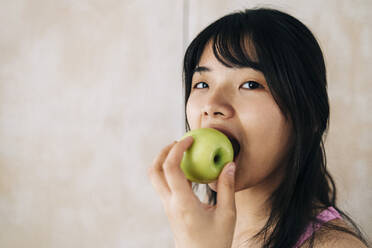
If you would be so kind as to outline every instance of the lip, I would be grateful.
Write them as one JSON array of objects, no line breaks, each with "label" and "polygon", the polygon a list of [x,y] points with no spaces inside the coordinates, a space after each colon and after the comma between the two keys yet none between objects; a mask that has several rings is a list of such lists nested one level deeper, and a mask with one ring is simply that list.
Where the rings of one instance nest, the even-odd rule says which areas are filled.
[{"label": "lip", "polygon": [[236,139],[237,140],[238,140],[236,136],[231,132],[227,129],[223,127],[219,126],[215,126],[211,125],[213,126],[207,126],[208,128],[212,128],[217,130],[225,134],[227,137]]},{"label": "lip", "polygon": [[225,134],[230,140],[231,141],[233,139],[237,141],[239,146],[239,150],[236,156],[235,155],[235,148],[234,151],[234,161],[236,161],[240,154],[240,150],[242,149],[242,143],[237,137],[237,135],[236,135],[232,132],[226,128],[222,126],[212,125],[206,127],[211,128],[212,128],[217,130]]}]

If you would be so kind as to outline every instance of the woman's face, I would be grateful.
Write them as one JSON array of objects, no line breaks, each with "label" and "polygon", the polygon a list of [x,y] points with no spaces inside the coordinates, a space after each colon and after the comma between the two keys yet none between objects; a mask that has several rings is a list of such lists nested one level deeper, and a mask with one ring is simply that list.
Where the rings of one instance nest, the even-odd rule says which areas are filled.
[{"label": "woman's face", "polygon": [[[262,72],[249,68],[229,68],[220,63],[215,57],[210,43],[206,46],[192,79],[191,92],[187,104],[187,117],[191,130],[199,128],[210,127],[216,128],[237,139],[240,144],[240,152],[234,160],[237,166],[236,177],[236,191],[260,185],[265,187],[280,183],[284,161],[290,142],[291,125],[286,120],[272,96],[269,89],[264,76]],[[209,185],[213,190],[216,190],[216,182]]]}]

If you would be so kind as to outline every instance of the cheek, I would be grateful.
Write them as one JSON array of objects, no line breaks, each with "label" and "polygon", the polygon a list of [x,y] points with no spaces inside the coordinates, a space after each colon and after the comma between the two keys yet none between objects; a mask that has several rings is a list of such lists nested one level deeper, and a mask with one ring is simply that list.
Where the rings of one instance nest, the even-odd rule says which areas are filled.
[{"label": "cheek", "polygon": [[[282,165],[283,158],[287,154],[289,143],[289,139],[291,130],[280,110],[275,104],[264,104],[260,105],[251,105],[250,114],[247,114],[243,124],[245,128],[246,139],[245,148],[240,167],[241,173],[239,180],[242,187],[246,187],[248,185],[254,185],[267,178],[278,168]],[[254,108],[253,106],[258,106]]]},{"label": "cheek", "polygon": [[256,119],[251,121],[248,125],[248,146],[250,155],[254,156],[258,156],[263,160],[277,160],[285,152],[288,144],[290,130],[284,118],[278,109],[271,109],[272,111],[261,112],[257,112]]},{"label": "cheek", "polygon": [[199,122],[200,114],[200,108],[197,102],[193,100],[191,96],[190,96],[186,105],[186,117],[191,129],[192,129],[196,128]]},{"label": "cheek", "polygon": [[275,102],[266,100],[267,101],[261,101],[253,104],[249,104],[251,107],[243,108],[238,112],[245,113],[241,117],[241,121],[244,129],[247,141],[249,145],[254,144],[254,148],[261,150],[266,148],[265,144],[271,144],[275,147],[281,146],[285,144],[285,139],[288,133],[288,127],[286,121],[279,108]]}]

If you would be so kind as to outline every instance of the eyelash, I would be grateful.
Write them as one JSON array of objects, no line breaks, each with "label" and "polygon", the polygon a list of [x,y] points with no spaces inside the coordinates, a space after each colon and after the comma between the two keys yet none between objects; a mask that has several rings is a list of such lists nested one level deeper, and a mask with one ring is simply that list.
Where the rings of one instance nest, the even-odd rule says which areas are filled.
[{"label": "eyelash", "polygon": [[[260,84],[254,81],[250,80],[250,81],[245,82],[241,85],[244,85],[248,83],[248,84],[252,84],[253,83],[257,85],[259,87],[253,89],[262,88],[264,87]],[[203,84],[203,86],[206,85],[208,86],[208,84],[204,82],[199,82],[195,84],[193,88],[196,89],[203,89],[205,88],[200,88],[196,87],[200,84]]]}]

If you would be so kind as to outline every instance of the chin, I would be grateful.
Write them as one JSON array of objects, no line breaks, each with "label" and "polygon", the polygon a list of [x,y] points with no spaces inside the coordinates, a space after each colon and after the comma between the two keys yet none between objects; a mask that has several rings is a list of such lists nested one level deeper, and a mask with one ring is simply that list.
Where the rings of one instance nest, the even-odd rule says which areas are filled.
[{"label": "chin", "polygon": [[[213,182],[208,184],[209,188],[216,192],[218,192],[217,187],[217,181],[215,181]],[[244,187],[244,185],[235,184],[235,192],[237,192],[245,189],[248,187]]]},{"label": "chin", "polygon": [[213,191],[217,192],[217,182],[216,181],[214,182],[208,184],[208,185]]}]

